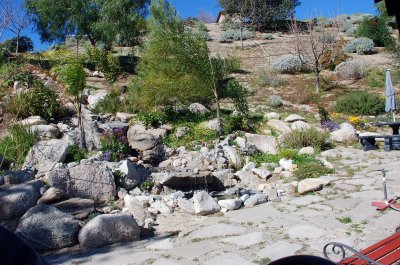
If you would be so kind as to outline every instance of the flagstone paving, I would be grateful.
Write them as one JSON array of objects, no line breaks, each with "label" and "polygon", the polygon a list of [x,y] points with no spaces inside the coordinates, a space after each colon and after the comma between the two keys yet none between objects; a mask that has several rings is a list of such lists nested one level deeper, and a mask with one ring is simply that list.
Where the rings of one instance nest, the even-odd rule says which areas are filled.
[{"label": "flagstone paving", "polygon": [[382,201],[383,197],[380,168],[388,169],[387,180],[389,198],[400,193],[400,151],[393,151],[388,153],[381,151],[364,152],[353,148],[338,148],[342,157],[328,160],[335,165],[336,173],[323,177],[332,181],[331,185],[318,192],[304,196],[292,197],[282,197],[282,202],[270,202],[252,208],[248,208],[202,217],[177,212],[172,214],[159,216],[156,237],[150,239],[93,250],[47,257],[51,264],[61,265],[132,265],[140,264],[147,265],[238,265],[267,264],[267,261],[295,254],[308,254],[321,256],[325,244],[332,241],[345,243],[357,249],[365,247],[390,235],[400,223],[400,213],[394,211],[378,212],[369,204],[376,199]]}]

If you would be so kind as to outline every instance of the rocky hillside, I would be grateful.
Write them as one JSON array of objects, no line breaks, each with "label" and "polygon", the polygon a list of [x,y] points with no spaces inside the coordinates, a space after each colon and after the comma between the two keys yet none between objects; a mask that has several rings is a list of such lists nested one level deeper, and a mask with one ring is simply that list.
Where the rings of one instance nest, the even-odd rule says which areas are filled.
[{"label": "rocky hillside", "polygon": [[[186,106],[176,106],[172,117],[165,114],[130,111],[124,99],[130,97],[130,83],[138,77],[128,71],[111,84],[104,72],[85,67],[86,87],[82,94],[81,128],[76,103],[55,69],[41,65],[28,53],[23,64],[2,66],[0,99],[0,223],[16,233],[37,250],[48,255],[53,264],[105,264],[106,259],[121,260],[122,264],[191,264],[266,264],[287,254],[322,254],[323,245],[334,239],[341,239],[356,247],[364,246],[389,233],[389,228],[382,233],[373,228],[380,222],[388,221],[390,215],[376,216],[369,206],[370,199],[381,199],[379,176],[375,171],[381,167],[388,167],[394,172],[398,167],[398,151],[386,154],[381,151],[362,152],[357,136],[387,131],[372,124],[387,119],[384,110],[384,69],[391,68],[397,93],[400,72],[391,52],[381,47],[373,47],[363,53],[359,44],[353,53],[347,46],[356,39],[349,30],[361,23],[357,16],[345,16],[346,28],[342,28],[335,41],[344,43],[337,52],[341,57],[322,69],[323,84],[321,93],[314,93],[314,77],[310,69],[304,69],[295,52],[295,36],[289,33],[250,33],[242,51],[240,40],[221,38],[228,31],[215,24],[207,24],[211,54],[234,59],[237,69],[233,75],[248,91],[249,114],[234,112],[231,100],[223,100],[222,107],[223,134],[217,134],[219,122],[215,114],[215,106],[192,102]],[[101,254],[87,250],[125,242],[135,242],[125,246],[107,249]],[[49,50],[40,63],[44,64],[57,58],[57,50]],[[282,57],[291,54],[293,61],[282,70]],[[394,191],[400,184],[393,178],[389,181]],[[117,48],[114,52],[122,58],[126,54]],[[363,108],[354,108],[362,97]],[[85,148],[80,147],[83,129]]]}]

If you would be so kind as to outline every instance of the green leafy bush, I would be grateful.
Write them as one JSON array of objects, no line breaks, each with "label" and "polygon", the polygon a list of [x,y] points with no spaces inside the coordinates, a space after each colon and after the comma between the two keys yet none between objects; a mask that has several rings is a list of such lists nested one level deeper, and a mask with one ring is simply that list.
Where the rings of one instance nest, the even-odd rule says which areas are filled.
[{"label": "green leafy bush", "polygon": [[13,125],[9,127],[6,136],[2,139],[0,139],[0,156],[4,157],[7,162],[12,162],[18,165],[22,165],[30,149],[39,139],[39,138],[36,132],[32,132],[30,129],[25,127],[21,125]]},{"label": "green leafy bush", "polygon": [[386,24],[386,20],[380,17],[372,17],[374,18],[365,17],[359,25],[355,35],[358,37],[365,37],[373,40],[375,46],[391,48],[395,43],[395,41],[388,29]]},{"label": "green leafy bush", "polygon": [[352,40],[345,46],[344,50],[349,53],[367,54],[371,54],[373,52],[374,48],[374,44],[373,40],[366,37],[360,37]]},{"label": "green leafy bush", "polygon": [[48,120],[57,116],[59,108],[59,104],[58,99],[56,93],[52,90],[44,86],[44,84],[40,81],[36,80],[33,85],[34,87],[25,92],[20,93],[10,99],[7,104],[7,111],[9,112],[18,118],[26,118],[30,116],[40,116]]},{"label": "green leafy bush", "polygon": [[185,127],[189,129],[183,138],[179,138],[174,134],[169,135],[164,139],[164,143],[169,147],[176,148],[181,146],[185,146],[191,148],[213,140],[218,139],[218,134],[216,130],[211,130],[207,128],[202,124],[192,123],[183,123],[178,125]]},{"label": "green leafy bush", "polygon": [[70,145],[67,150],[67,154],[65,162],[67,163],[72,162],[79,162],[83,159],[85,159],[87,155],[87,151],[79,146],[80,145]]},{"label": "green leafy bush", "polygon": [[240,59],[239,59],[235,57],[229,56],[225,58],[224,57],[224,62],[226,69],[226,70],[228,73],[232,73],[239,72],[241,69],[241,63]]},{"label": "green leafy bush", "polygon": [[287,73],[291,74],[299,72],[303,70],[305,66],[303,64],[299,57],[300,56],[288,54],[287,55],[283,55],[276,60],[272,65],[272,68],[276,71],[280,72],[281,73]]},{"label": "green leafy bush", "polygon": [[[18,39],[18,52],[23,53],[28,52],[33,50],[33,44],[32,39],[26,36],[20,36]],[[8,50],[12,52],[16,52],[17,44],[17,37],[15,37],[2,43],[2,46]]]},{"label": "green leafy bush", "polygon": [[90,62],[94,64],[97,70],[103,72],[105,77],[107,81],[112,82],[118,81],[117,80],[121,73],[121,69],[119,61],[120,60],[109,51],[95,47],[87,47],[86,51]]},{"label": "green leafy bush", "polygon": [[282,139],[283,146],[286,148],[295,149],[299,149],[305,147],[312,146],[316,150],[322,150],[329,146],[329,142],[330,134],[326,132],[321,132],[314,128],[307,129],[297,129],[285,134]]},{"label": "green leafy bush", "polygon": [[298,168],[294,173],[294,177],[300,180],[308,178],[318,178],[324,175],[334,173],[333,169],[326,168],[325,166],[318,162],[312,162],[314,163],[303,164],[298,166]]},{"label": "green leafy bush", "polygon": [[370,93],[363,91],[355,91],[347,94],[341,97],[336,101],[335,110],[342,113],[353,115],[379,115],[385,113],[385,101],[384,97],[378,96],[380,95]]},{"label": "green leafy bush", "polygon": [[226,86],[225,91],[223,91],[222,96],[224,98],[228,98],[232,99],[234,103],[235,109],[245,115],[248,111],[248,104],[247,97],[248,93],[247,89],[240,84],[236,80],[232,79],[230,80],[229,80]]},{"label": "green leafy bush", "polygon": [[221,30],[224,31],[229,30],[231,29],[236,30],[240,29],[240,27],[239,23],[233,21],[229,19],[225,19],[220,25]]},{"label": "green leafy bush", "polygon": [[120,111],[121,111],[123,107],[123,103],[120,97],[120,94],[118,90],[114,89],[113,89],[101,100],[98,102],[93,110],[93,112],[97,114],[102,113],[108,113],[115,114]]},{"label": "green leafy bush", "polygon": [[271,95],[273,96],[269,96],[266,103],[267,103],[268,106],[275,108],[283,106],[283,101],[281,97],[277,95]]},{"label": "green leafy bush", "polygon": [[138,121],[139,121],[143,122],[146,127],[151,127],[156,128],[166,123],[167,119],[167,118],[166,114],[159,112],[141,112],[134,118]]},{"label": "green leafy bush", "polygon": [[34,76],[29,73],[22,68],[19,64],[15,63],[7,63],[5,64],[0,66],[0,80],[1,78],[3,82],[1,85],[4,87],[12,87],[15,81],[25,82],[29,85],[28,86],[32,84],[34,80]]}]

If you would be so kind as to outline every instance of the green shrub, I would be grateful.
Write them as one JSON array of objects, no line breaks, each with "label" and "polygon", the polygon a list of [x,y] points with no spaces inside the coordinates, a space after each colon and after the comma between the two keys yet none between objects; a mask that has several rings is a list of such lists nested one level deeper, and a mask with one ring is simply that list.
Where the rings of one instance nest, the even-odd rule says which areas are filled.
[{"label": "green shrub", "polygon": [[117,80],[121,73],[121,69],[119,61],[120,60],[109,51],[95,47],[87,47],[86,50],[89,60],[89,61],[95,65],[96,69],[104,73],[106,80],[113,83],[113,82],[118,81]]},{"label": "green shrub", "polygon": [[277,95],[271,95],[273,96],[269,96],[267,100],[266,104],[271,107],[274,108],[282,107],[283,105],[283,101],[281,97]]},{"label": "green shrub", "polygon": [[379,115],[385,113],[385,99],[377,94],[373,94],[363,91],[355,91],[349,93],[344,96],[340,97],[336,102],[335,109],[338,112],[353,115]]},{"label": "green shrub", "polygon": [[7,135],[2,139],[0,139],[0,156],[4,157],[6,161],[15,163],[18,165],[23,165],[25,158],[28,153],[30,149],[39,139],[39,138],[36,132],[32,132],[30,129],[25,127],[21,125],[12,125],[8,130]]},{"label": "green shrub", "polygon": [[316,161],[315,157],[313,156],[304,155],[298,154],[298,150],[290,149],[281,149],[278,154],[275,155],[258,152],[250,157],[250,160],[255,163],[259,166],[263,163],[279,163],[280,160],[284,158],[286,159],[290,159],[292,160],[294,164],[300,165],[312,163],[315,163]]},{"label": "green shrub", "polygon": [[256,78],[254,81],[255,85],[259,87],[274,87],[274,88],[283,86],[284,85],[287,83],[285,79],[280,76],[276,73],[267,71],[262,71]]},{"label": "green shrub", "polygon": [[[368,86],[372,87],[383,88],[385,87],[386,77],[386,72],[385,70],[380,68],[375,67],[368,70],[367,73],[366,79]],[[391,75],[393,84],[396,85],[399,83],[400,79],[400,70],[393,70],[392,72],[391,70]]]},{"label": "green shrub", "polygon": [[318,162],[315,162],[311,163],[299,165],[298,164],[298,168],[294,173],[294,177],[300,180],[308,178],[318,178],[324,175],[334,173],[334,170],[326,168],[325,166]]},{"label": "green shrub", "polygon": [[295,149],[300,149],[304,147],[312,146],[316,150],[322,150],[326,148],[329,144],[330,133],[325,132],[321,132],[314,128],[307,129],[297,129],[285,134],[282,139],[283,146],[286,148]]},{"label": "green shrub", "polygon": [[123,107],[123,103],[120,97],[120,94],[118,90],[114,89],[113,89],[100,101],[98,102],[93,110],[93,112],[97,114],[102,113],[107,113],[116,114],[116,113],[121,111]]},{"label": "green shrub", "polygon": [[388,29],[386,23],[385,19],[377,17],[372,18],[366,17],[362,21],[359,25],[355,35],[358,37],[365,37],[373,40],[375,46],[391,48],[395,43],[395,41]]},{"label": "green shrub", "polygon": [[224,117],[223,118],[222,124],[224,136],[225,135],[227,135],[236,131],[253,132],[254,132],[254,127],[255,127],[252,121],[248,116],[244,115],[229,115]]},{"label": "green shrub", "polygon": [[5,64],[0,66],[0,78],[3,82],[1,85],[5,87],[12,87],[15,81],[25,82],[29,85],[28,86],[32,84],[34,81],[34,76],[32,75],[28,72],[23,69],[19,64],[13,63],[7,63]]},{"label": "green shrub", "polygon": [[374,44],[373,40],[366,37],[360,37],[352,40],[345,46],[344,50],[348,53],[368,54],[370,54],[373,52],[374,48]]},{"label": "green shrub", "polygon": [[273,40],[274,38],[272,34],[266,34],[266,36],[265,34],[263,38],[266,40]]},{"label": "green shrub", "polygon": [[79,162],[83,159],[85,159],[87,155],[87,151],[83,148],[82,148],[78,145],[70,145],[67,150],[67,154],[66,158],[65,163],[74,162]]},{"label": "green shrub", "polygon": [[207,32],[208,30],[207,26],[206,25],[203,21],[196,21],[195,24],[196,29],[200,32]]},{"label": "green shrub", "polygon": [[164,139],[164,143],[168,146],[172,148],[176,148],[181,146],[185,146],[191,148],[192,148],[203,143],[209,142],[213,140],[218,139],[218,134],[216,130],[211,130],[207,128],[202,124],[192,123],[183,123],[176,126],[180,127],[183,126],[189,129],[183,138],[179,138],[174,134],[169,135]]},{"label": "green shrub", "polygon": [[228,82],[225,89],[222,94],[222,98],[227,98],[232,99],[234,103],[235,109],[245,115],[248,111],[248,104],[247,97],[248,93],[247,89],[240,84],[236,80],[232,79],[228,81]]},{"label": "green shrub", "polygon": [[241,69],[241,63],[240,59],[239,59],[235,57],[230,56],[225,58],[224,57],[224,62],[226,69],[227,72],[230,73],[235,73],[240,71]]},{"label": "green shrub", "polygon": [[36,80],[33,85],[34,87],[25,92],[20,93],[10,99],[7,104],[7,110],[12,114],[18,118],[26,118],[30,116],[40,116],[47,120],[57,117],[59,106],[58,99],[56,93],[52,90],[44,86],[44,84],[40,81]]},{"label": "green shrub", "polygon": [[156,128],[166,123],[167,119],[167,118],[166,114],[158,112],[141,112],[134,118],[138,121],[139,121],[143,122],[146,127],[151,127]]},{"label": "green shrub", "polygon": [[[18,52],[23,53],[34,50],[33,49],[33,44],[32,39],[26,36],[20,36],[18,39]],[[8,50],[12,52],[16,52],[17,44],[17,37],[15,37],[2,43],[2,47],[3,46]]]},{"label": "green shrub", "polygon": [[291,74],[299,72],[303,70],[304,66],[299,56],[295,55],[288,54],[280,57],[272,64],[272,68],[276,71],[280,72],[281,73],[287,73]]}]

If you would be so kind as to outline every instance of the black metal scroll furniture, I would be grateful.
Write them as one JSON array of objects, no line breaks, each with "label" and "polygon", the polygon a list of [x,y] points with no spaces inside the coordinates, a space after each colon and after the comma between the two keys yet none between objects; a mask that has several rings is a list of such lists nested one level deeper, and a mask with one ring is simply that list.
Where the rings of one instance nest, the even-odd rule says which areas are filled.
[{"label": "black metal scroll furniture", "polygon": [[392,150],[394,150],[393,147],[393,135],[368,135],[366,136],[359,136],[360,143],[362,144],[363,148],[364,151],[375,150],[376,148],[376,139],[384,139],[384,144],[385,142],[384,149],[384,150],[388,152]]},{"label": "black metal scroll furniture", "polygon": [[378,123],[372,124],[378,127],[382,127],[386,126],[391,127],[392,131],[392,135],[377,135],[359,136],[360,141],[363,146],[363,151],[375,150],[376,139],[384,139],[385,145],[384,150],[387,151],[396,150],[400,150],[400,133],[399,135],[400,122],[382,122]]},{"label": "black metal scroll furniture", "polygon": [[[332,242],[326,245],[325,246],[323,251],[326,258],[333,261],[333,256],[339,259],[336,264],[343,265],[392,265],[399,264],[400,260],[400,232],[396,232],[396,233],[363,250],[359,251],[355,250],[347,245],[335,242]],[[348,256],[347,254],[348,252],[352,253]]]}]

